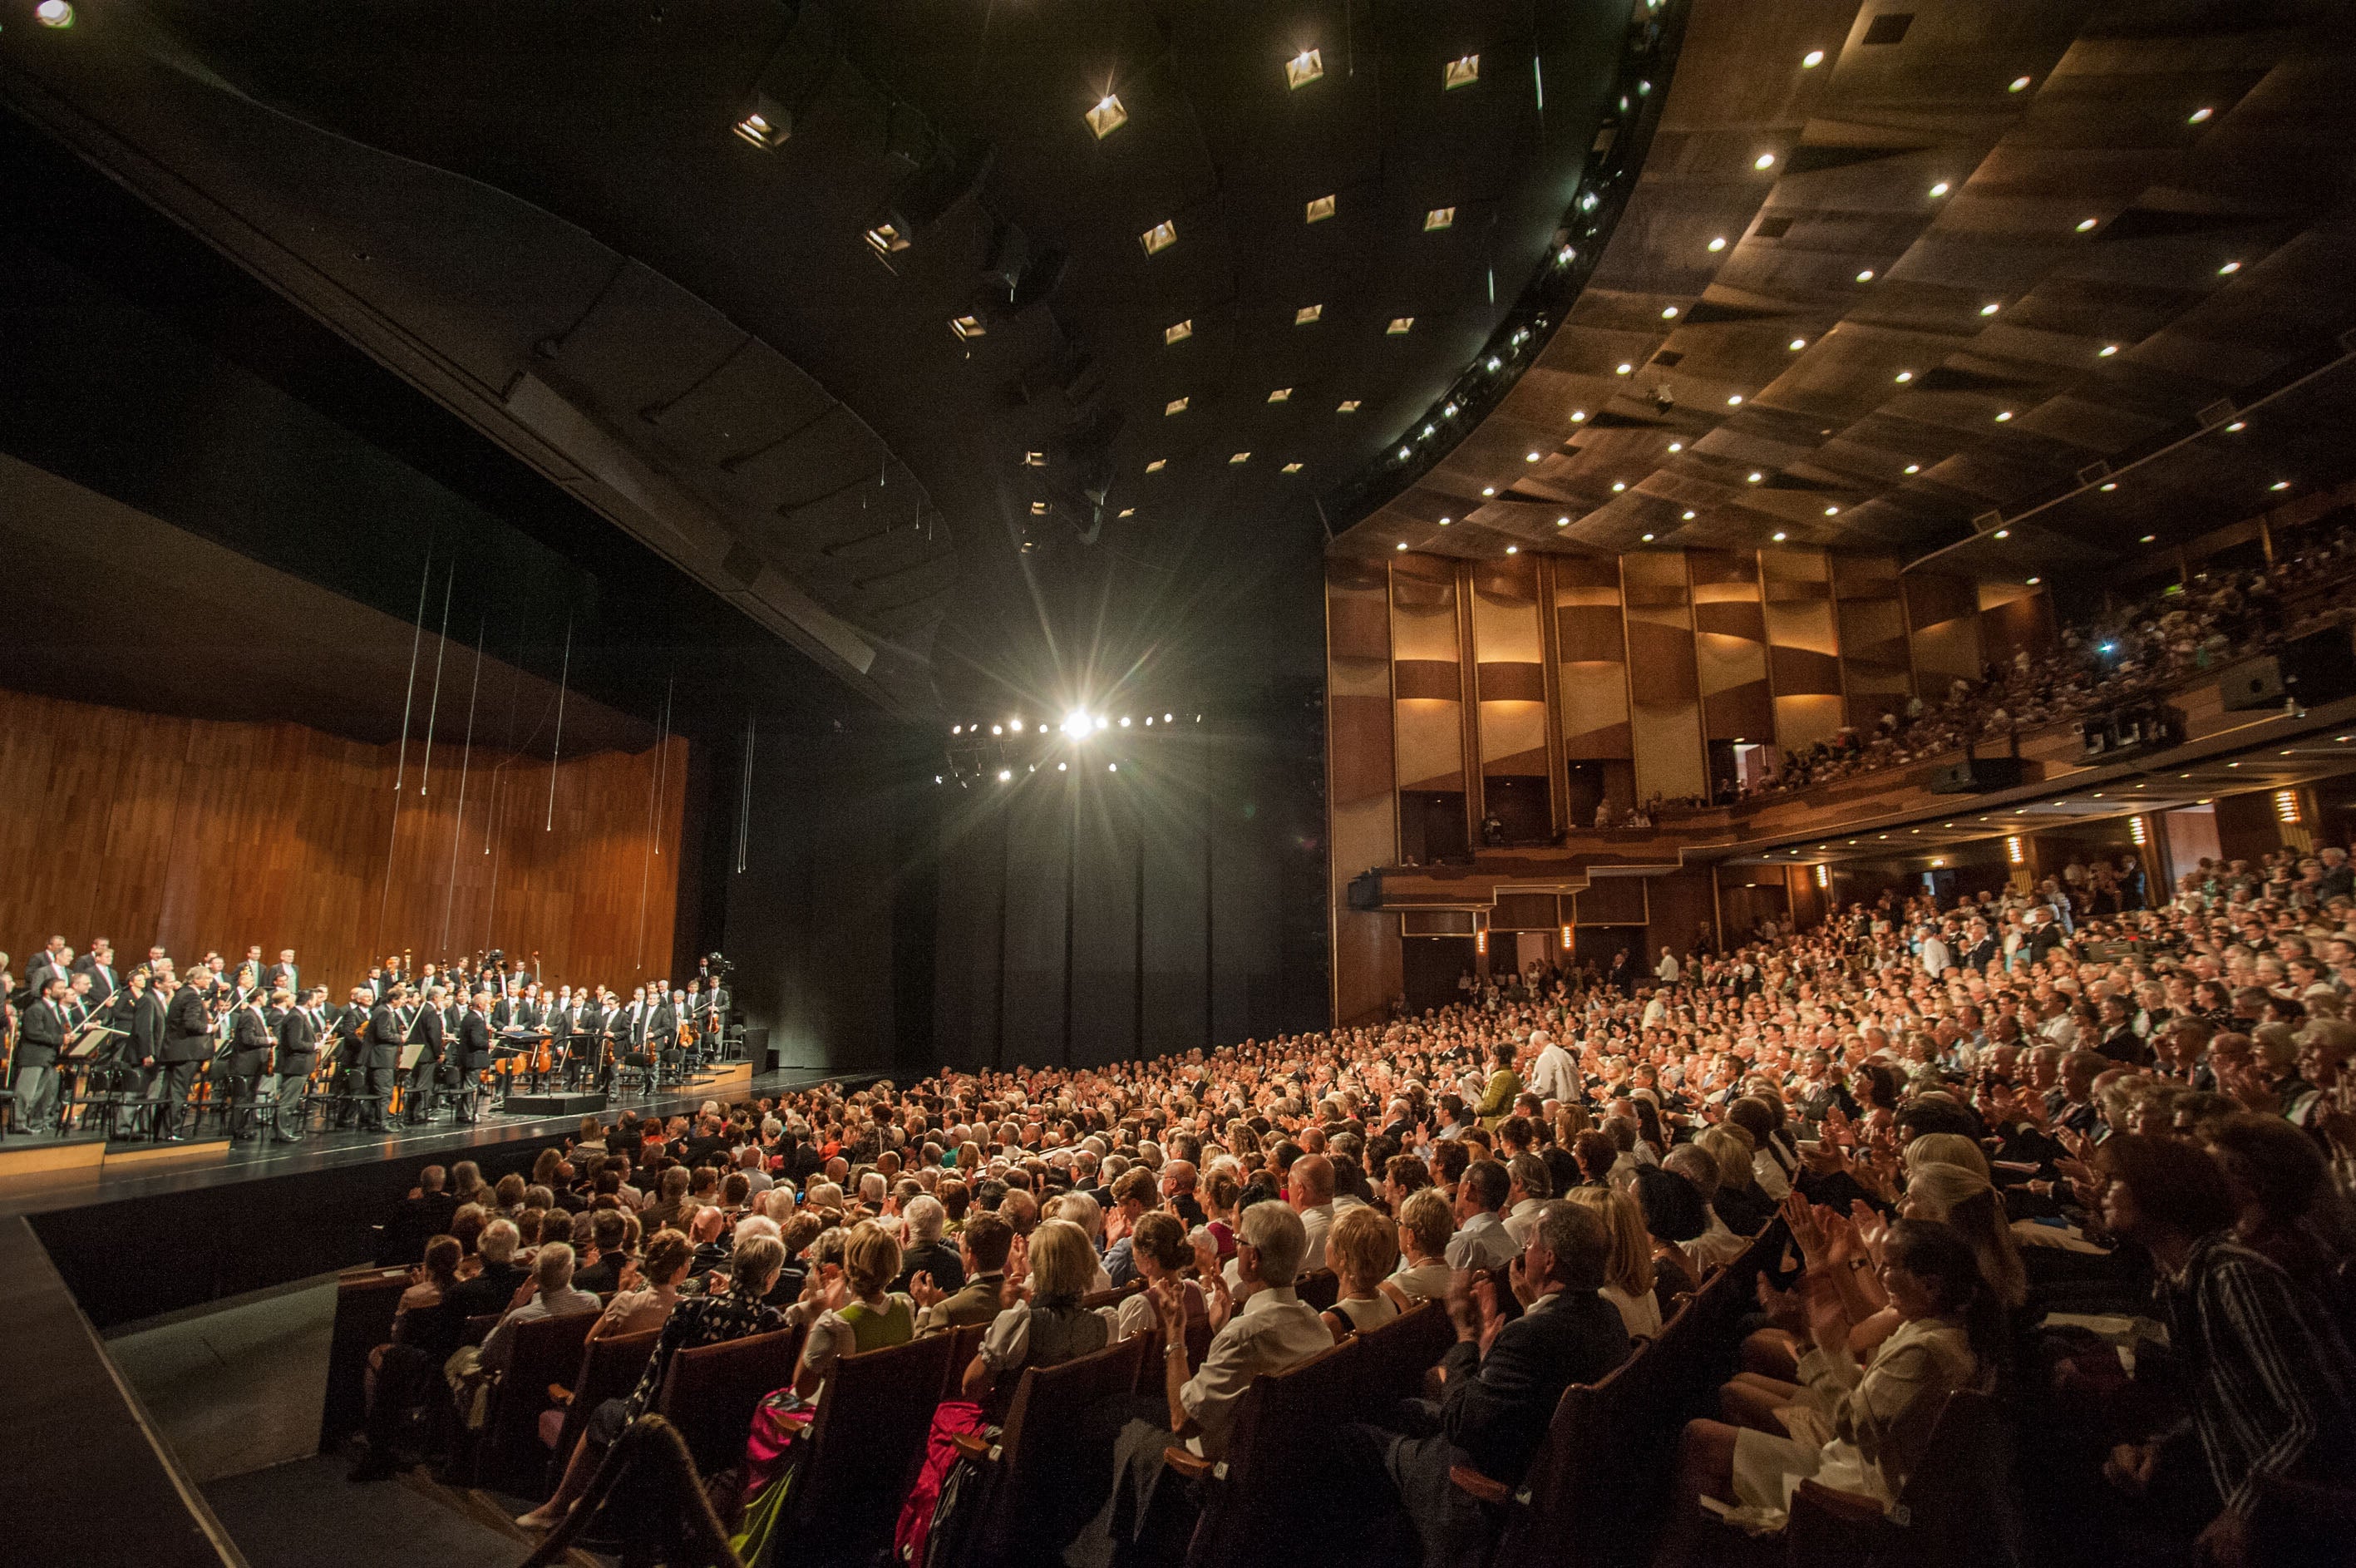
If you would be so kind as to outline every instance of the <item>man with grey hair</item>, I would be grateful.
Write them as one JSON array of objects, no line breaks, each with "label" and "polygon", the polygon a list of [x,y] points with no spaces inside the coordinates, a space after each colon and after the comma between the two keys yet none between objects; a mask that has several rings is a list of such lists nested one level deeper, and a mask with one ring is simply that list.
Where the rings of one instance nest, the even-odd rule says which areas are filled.
[{"label": "man with grey hair", "polygon": [[1326,1268],[1326,1239],[1334,1217],[1334,1172],[1330,1157],[1322,1154],[1305,1154],[1293,1162],[1286,1175],[1287,1197],[1304,1227],[1303,1273]]},{"label": "man with grey hair", "polygon": [[513,1262],[520,1240],[517,1225],[504,1218],[489,1221],[477,1241],[477,1251],[483,1266],[474,1277],[460,1282],[444,1295],[445,1307],[455,1316],[464,1318],[506,1312],[518,1290],[530,1275],[530,1271]]},{"label": "man with grey hair", "polygon": [[948,1212],[938,1198],[925,1194],[909,1199],[902,1210],[907,1231],[903,1254],[903,1270],[891,1288],[905,1293],[916,1273],[928,1273],[937,1287],[950,1294],[962,1288],[965,1282],[962,1262],[956,1249],[943,1241]]},{"label": "man with grey hair", "polygon": [[1189,1378],[1185,1347],[1185,1297],[1182,1280],[1166,1275],[1151,1294],[1162,1330],[1162,1398],[1141,1404],[1161,1419],[1131,1419],[1118,1437],[1112,1497],[1064,1554],[1068,1568],[1106,1568],[1136,1550],[1144,1561],[1161,1558],[1147,1539],[1184,1550],[1170,1509],[1153,1507],[1173,1434],[1195,1455],[1221,1458],[1236,1403],[1256,1377],[1289,1368],[1333,1346],[1333,1337],[1315,1309],[1300,1301],[1293,1287],[1308,1244],[1300,1216],[1281,1202],[1263,1201],[1246,1207],[1237,1221],[1237,1269],[1240,1283],[1232,1296],[1214,1264],[1198,1252],[1215,1336],[1200,1367]]},{"label": "man with grey hair", "polygon": [[[1408,1401],[1396,1416],[1399,1430],[1367,1424],[1348,1429],[1361,1464],[1381,1472],[1412,1523],[1426,1568],[1477,1559],[1488,1529],[1480,1505],[1449,1480],[1451,1468],[1465,1465],[1510,1489],[1521,1484],[1567,1386],[1599,1381],[1628,1357],[1631,1343],[1616,1308],[1600,1295],[1612,1240],[1597,1210],[1558,1199],[1539,1207],[1520,1250],[1504,1274],[1458,1273],[1446,1300],[1457,1339],[1441,1361],[1445,1390],[1440,1402]],[[1504,1301],[1509,1288],[1522,1315],[1507,1321]]]},{"label": "man with grey hair", "polygon": [[534,1291],[530,1301],[507,1312],[482,1344],[480,1365],[486,1370],[503,1373],[511,1356],[519,1325],[551,1317],[598,1312],[603,1308],[597,1296],[574,1287],[575,1251],[569,1243],[553,1242],[541,1245],[534,1255],[532,1270]]}]

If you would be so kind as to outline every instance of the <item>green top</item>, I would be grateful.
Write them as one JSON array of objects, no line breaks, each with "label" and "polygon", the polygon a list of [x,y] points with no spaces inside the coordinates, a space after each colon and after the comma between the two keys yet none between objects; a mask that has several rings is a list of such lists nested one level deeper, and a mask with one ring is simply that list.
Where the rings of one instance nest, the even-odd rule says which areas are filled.
[{"label": "green top", "polygon": [[837,1315],[851,1327],[857,1351],[862,1353],[907,1343],[915,1337],[915,1317],[910,1298],[895,1292],[888,1296],[889,1306],[881,1313],[856,1299],[840,1309]]},{"label": "green top", "polygon": [[1518,1074],[1509,1067],[1496,1069],[1491,1077],[1474,1111],[1476,1123],[1484,1130],[1493,1131],[1510,1114],[1513,1104],[1524,1087]]}]

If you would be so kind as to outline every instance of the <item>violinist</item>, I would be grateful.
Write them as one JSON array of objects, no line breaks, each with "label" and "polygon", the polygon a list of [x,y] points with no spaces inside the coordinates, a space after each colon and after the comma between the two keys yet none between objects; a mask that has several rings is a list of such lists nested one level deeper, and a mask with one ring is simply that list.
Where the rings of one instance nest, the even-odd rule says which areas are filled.
[{"label": "violinist", "polygon": [[298,1143],[303,1135],[308,1083],[326,1029],[325,987],[316,987],[296,998],[284,988],[273,994],[285,1008],[277,1024],[274,1068],[277,1084],[272,1137],[275,1143]]},{"label": "violinist", "polygon": [[258,1109],[260,1085],[275,1043],[274,1032],[263,1011],[257,965],[253,984],[243,991],[231,1009],[226,1065],[226,1083],[230,1092],[230,1138],[233,1143],[253,1142],[259,1137]]}]

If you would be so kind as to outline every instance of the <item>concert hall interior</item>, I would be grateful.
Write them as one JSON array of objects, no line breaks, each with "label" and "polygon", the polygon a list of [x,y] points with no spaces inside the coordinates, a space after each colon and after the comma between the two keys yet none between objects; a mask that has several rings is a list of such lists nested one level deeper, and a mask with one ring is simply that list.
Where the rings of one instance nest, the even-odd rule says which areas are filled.
[{"label": "concert hall interior", "polygon": [[2356,8],[2321,0],[0,0],[0,1503],[14,1562],[262,1567],[915,1565],[1987,1568],[2345,1563],[2356,1493]]}]

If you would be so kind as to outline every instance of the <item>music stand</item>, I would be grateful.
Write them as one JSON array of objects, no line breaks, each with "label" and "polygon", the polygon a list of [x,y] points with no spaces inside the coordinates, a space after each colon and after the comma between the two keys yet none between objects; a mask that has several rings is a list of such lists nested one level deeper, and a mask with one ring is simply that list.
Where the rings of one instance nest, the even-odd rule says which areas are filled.
[{"label": "music stand", "polygon": [[[62,1074],[72,1074],[72,1088],[63,1095],[57,1127],[60,1136],[72,1122],[77,1106],[83,1111],[87,1129],[87,1113],[92,1102],[85,1091],[90,1072],[105,1065],[112,1054],[112,1042],[128,1038],[127,1032],[93,1021],[85,1023],[70,1032],[59,1051],[59,1064]],[[112,1105],[101,1103],[100,1113],[102,1119],[112,1115]]]}]

